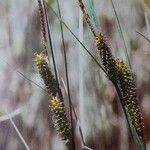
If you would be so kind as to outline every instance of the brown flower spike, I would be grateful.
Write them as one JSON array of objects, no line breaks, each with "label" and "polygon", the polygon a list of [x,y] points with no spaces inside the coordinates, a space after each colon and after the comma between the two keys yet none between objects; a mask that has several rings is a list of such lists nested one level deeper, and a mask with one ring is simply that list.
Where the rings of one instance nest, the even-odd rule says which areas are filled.
[{"label": "brown flower spike", "polygon": [[45,18],[42,4],[41,0],[38,0],[38,6],[39,16],[40,20],[41,32],[43,43],[46,43],[47,39],[46,38],[46,33],[45,22]]},{"label": "brown flower spike", "polygon": [[83,0],[78,0],[79,4],[79,6],[82,12],[85,19],[85,20],[89,26],[94,36],[96,35],[95,32],[95,31],[90,20],[89,14],[88,14],[82,1]]},{"label": "brown flower spike", "polygon": [[115,59],[114,59],[110,49],[107,45],[105,40],[104,37],[101,32],[97,32],[96,35],[95,40],[98,51],[99,49],[101,59],[105,70],[109,78],[109,79],[113,81],[116,80],[116,68]]}]

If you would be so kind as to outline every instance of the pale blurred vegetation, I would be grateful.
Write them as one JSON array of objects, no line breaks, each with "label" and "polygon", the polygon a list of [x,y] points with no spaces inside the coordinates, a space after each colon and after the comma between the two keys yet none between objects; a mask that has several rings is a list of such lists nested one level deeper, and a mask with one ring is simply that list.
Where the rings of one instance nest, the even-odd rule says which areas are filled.
[{"label": "pale blurred vegetation", "polygon": [[[12,114],[15,123],[31,150],[64,150],[63,143],[55,132],[51,119],[49,109],[49,97],[38,87],[18,74],[17,69],[25,75],[25,76],[34,81],[39,85],[44,87],[42,81],[33,65],[33,60],[34,54],[42,51],[40,35],[40,30],[37,6],[37,1],[23,0],[0,0],[0,150],[24,150],[25,148],[15,131],[6,114],[8,112]],[[104,74],[100,69],[84,51],[82,52],[83,80],[83,84],[84,94],[79,98],[80,89],[79,86],[79,44],[65,28],[65,43],[67,51],[68,65],[70,83],[71,97],[75,108],[79,115],[82,128],[87,145],[94,150],[134,150],[135,146],[128,132],[125,119],[113,85],[106,78]],[[150,28],[149,24],[150,18],[150,0],[146,0],[142,1],[138,0],[114,0],[122,28],[128,50],[130,54],[130,59],[133,70],[136,76],[139,103],[142,110],[145,126],[144,133],[148,150],[150,149],[150,43],[135,32],[138,31],[150,38]],[[111,5],[110,0],[103,0],[99,1],[95,0],[94,4],[97,16],[100,22],[100,28],[105,34],[115,56],[125,58],[123,42],[119,33],[114,13]],[[62,56],[62,47],[59,22],[48,7],[49,18],[51,27],[53,42],[58,67],[59,75],[65,81],[64,61]],[[78,22],[79,10],[77,0],[60,0],[62,15],[63,19],[72,30],[78,37]],[[97,51],[96,51],[93,38],[88,27],[84,23],[84,43],[91,51],[95,57],[99,59]],[[56,1],[47,0],[57,13]],[[61,84],[66,101],[67,99],[66,94],[61,79]],[[77,144],[79,149],[79,141]]]}]

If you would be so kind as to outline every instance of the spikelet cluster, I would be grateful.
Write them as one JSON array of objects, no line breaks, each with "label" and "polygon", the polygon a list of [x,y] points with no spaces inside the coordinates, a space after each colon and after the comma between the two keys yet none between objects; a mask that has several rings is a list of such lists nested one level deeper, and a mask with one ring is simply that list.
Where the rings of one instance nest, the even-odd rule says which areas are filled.
[{"label": "spikelet cluster", "polygon": [[108,76],[111,81],[116,81],[117,84],[119,84],[123,98],[124,102],[123,103],[124,105],[127,109],[131,118],[133,126],[134,126],[136,130],[138,135],[143,139],[143,130],[141,118],[141,115],[137,101],[136,94],[136,89],[135,82],[133,78],[132,74],[128,68],[126,66],[123,61],[119,59],[115,60],[112,54],[110,49],[107,45],[102,33],[98,32],[97,31],[95,39],[97,48],[99,50],[101,59],[105,70]]},{"label": "spikelet cluster", "polygon": [[101,59],[102,61],[102,63],[107,74],[110,80],[114,80],[112,81],[116,80],[116,66],[115,59],[114,59],[110,49],[107,45],[105,40],[104,37],[101,32],[97,32],[96,35],[95,40],[98,51],[99,49]]},{"label": "spikelet cluster", "polygon": [[64,107],[63,100],[61,95],[59,95],[60,98],[56,97],[57,93],[61,92],[58,88],[56,80],[53,75],[48,65],[47,60],[45,55],[41,53],[42,54],[36,54],[34,59],[35,65],[37,68],[42,79],[43,79],[44,83],[46,86],[48,92],[52,97],[51,101],[50,102],[50,107],[53,119],[54,126],[55,126],[59,134],[61,135],[62,139],[66,142],[66,146],[67,146],[69,150],[72,150],[71,143],[71,128],[70,123],[66,115]]},{"label": "spikelet cluster", "polygon": [[35,65],[37,68],[41,77],[43,80],[47,90],[50,95],[55,96],[56,96],[57,92],[58,92],[58,88],[56,80],[53,75],[50,69],[46,60],[46,56],[45,55],[41,53],[42,54],[36,54],[34,60]]},{"label": "spikelet cluster", "polygon": [[56,96],[57,97],[52,97],[51,101],[50,102],[50,107],[52,114],[53,118],[53,122],[58,132],[62,138],[66,143],[67,148],[70,150],[72,150],[72,145],[71,147],[72,143],[71,128],[70,123],[66,115],[65,111],[64,106],[58,97]]},{"label": "spikelet cluster", "polygon": [[135,128],[135,131],[136,129],[138,135],[143,139],[143,127],[141,119],[141,115],[139,107],[136,96],[136,87],[134,79],[132,74],[125,64],[124,64],[123,60],[119,59],[117,59],[116,62],[116,64],[118,72],[119,82],[122,94],[123,94],[124,101],[124,105],[125,105],[128,111],[131,118],[132,124]]}]

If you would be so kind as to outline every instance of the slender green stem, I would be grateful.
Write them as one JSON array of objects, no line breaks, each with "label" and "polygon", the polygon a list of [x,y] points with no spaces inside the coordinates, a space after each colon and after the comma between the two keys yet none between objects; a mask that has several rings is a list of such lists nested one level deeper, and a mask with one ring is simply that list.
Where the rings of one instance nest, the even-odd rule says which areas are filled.
[{"label": "slender green stem", "polygon": [[46,23],[48,35],[50,49],[51,51],[52,58],[54,69],[56,79],[58,91],[59,97],[62,98],[62,95],[60,91],[59,84],[58,75],[57,71],[55,58],[54,53],[52,42],[51,33],[49,24],[47,12],[46,7],[45,0],[43,0],[43,8],[45,16]]},{"label": "slender green stem", "polygon": [[[73,119],[72,108],[72,104],[70,92],[69,80],[68,73],[68,67],[67,60],[66,51],[64,38],[64,34],[61,20],[60,23],[61,35],[63,47],[64,58],[65,66],[65,70],[67,85],[68,97],[69,101],[70,115],[71,125],[72,139],[72,146],[73,150],[75,150],[75,143],[74,132]],[[61,19],[61,13],[60,9],[59,0],[57,0],[57,4],[59,16]]]},{"label": "slender green stem", "polygon": [[[80,125],[79,126],[79,130],[81,138],[83,145],[84,147],[85,145],[85,143],[82,131]],[[71,102],[73,112],[75,117],[76,122],[79,120],[76,112],[72,103]],[[68,94],[66,85],[63,79],[64,78],[61,79],[65,89],[66,93]]]},{"label": "slender green stem", "polygon": [[128,62],[130,69],[131,70],[132,70],[130,61],[128,52],[127,48],[123,34],[122,28],[120,23],[118,15],[114,4],[113,0],[111,0],[112,5],[116,18],[119,28],[120,32],[123,42],[125,48],[125,52],[126,58]]},{"label": "slender green stem", "polygon": [[15,68],[13,68],[15,67],[5,61],[3,58],[0,58],[1,61],[2,59],[3,64],[5,62],[9,67],[12,71],[15,71],[25,79],[30,82],[32,83],[41,89],[43,90],[41,91],[43,91],[48,95],[49,95],[47,91],[42,87],[32,80],[28,78],[30,77],[25,76],[25,75],[21,72]]},{"label": "slender green stem", "polygon": [[78,38],[71,30],[61,18],[60,20],[60,18],[51,6],[49,6],[52,11],[55,15],[62,23],[68,30],[73,36],[81,45],[84,49],[91,57],[98,66],[106,73],[106,72],[99,62],[97,61],[93,55],[92,53],[91,55],[91,53],[84,45]]},{"label": "slender green stem", "polygon": [[140,35],[150,43],[150,39],[148,38],[143,34],[138,31],[135,31]]}]

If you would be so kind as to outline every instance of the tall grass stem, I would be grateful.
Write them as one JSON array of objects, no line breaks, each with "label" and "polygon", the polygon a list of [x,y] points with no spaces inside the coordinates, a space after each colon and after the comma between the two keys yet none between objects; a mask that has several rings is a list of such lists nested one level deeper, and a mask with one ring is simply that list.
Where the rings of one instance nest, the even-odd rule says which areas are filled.
[{"label": "tall grass stem", "polygon": [[[75,145],[74,130],[73,119],[72,108],[72,104],[70,92],[69,78],[68,75],[68,67],[67,60],[66,51],[64,37],[64,35],[63,28],[61,20],[60,22],[61,36],[63,47],[64,60],[65,64],[65,72],[67,84],[68,97],[69,101],[70,116],[71,125],[72,139],[72,144],[73,150],[75,150]],[[59,0],[57,0],[57,3],[58,11],[60,19],[62,18],[61,16],[61,12],[59,2]]]}]

